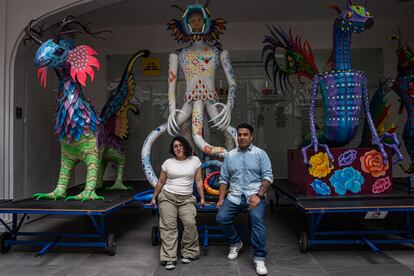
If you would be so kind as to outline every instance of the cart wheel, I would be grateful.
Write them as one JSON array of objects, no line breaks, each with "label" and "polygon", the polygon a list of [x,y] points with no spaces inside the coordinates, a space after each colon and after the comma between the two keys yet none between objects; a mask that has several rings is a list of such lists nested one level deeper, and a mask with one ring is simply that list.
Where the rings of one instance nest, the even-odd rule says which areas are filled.
[{"label": "cart wheel", "polygon": [[152,227],[151,236],[151,242],[153,246],[157,246],[159,241],[158,235],[159,231],[159,230],[158,226],[154,226]]},{"label": "cart wheel", "polygon": [[269,202],[269,211],[272,215],[274,212],[274,202],[275,201],[271,200]]},{"label": "cart wheel", "polygon": [[309,249],[308,235],[306,231],[300,231],[299,234],[298,241],[298,245],[301,253],[306,253]]},{"label": "cart wheel", "polygon": [[12,234],[9,232],[5,232],[0,235],[0,252],[4,254],[5,253],[9,252],[11,248],[11,246],[5,244],[5,241],[8,240],[12,239]]},{"label": "cart wheel", "polygon": [[106,250],[107,252],[110,256],[114,256],[116,253],[116,245],[115,238],[113,233],[112,233],[107,236],[107,246]]}]

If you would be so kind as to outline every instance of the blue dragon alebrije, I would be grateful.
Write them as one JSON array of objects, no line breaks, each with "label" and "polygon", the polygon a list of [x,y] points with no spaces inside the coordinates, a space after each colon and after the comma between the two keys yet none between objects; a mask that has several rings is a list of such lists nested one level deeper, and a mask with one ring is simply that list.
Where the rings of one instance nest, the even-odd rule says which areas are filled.
[{"label": "blue dragon alebrije", "polygon": [[[359,116],[362,104],[364,105],[366,117],[372,137],[372,145],[378,147],[383,157],[384,162],[387,162],[388,157],[385,151],[384,146],[393,148],[398,156],[397,162],[403,159],[398,147],[399,143],[396,133],[391,134],[385,133],[380,137],[377,133],[369,111],[367,80],[365,73],[352,69],[350,61],[350,51],[351,37],[352,33],[360,33],[372,27],[374,23],[374,19],[367,10],[367,0],[363,6],[359,5],[353,5],[351,1],[346,0],[346,8],[344,11],[337,6],[331,6],[337,11],[338,16],[334,23],[332,60],[333,64],[332,70],[319,73],[314,76],[312,83],[309,114],[311,134],[311,144],[302,148],[302,152],[305,164],[309,165],[307,154],[307,150],[311,147],[316,154],[319,147],[325,149],[332,164],[333,156],[328,147],[339,147],[344,146],[350,142],[355,136],[359,123]],[[314,120],[314,111],[315,101],[318,89],[321,91],[324,105],[325,123],[322,134],[318,141]],[[384,139],[390,137],[394,143],[392,144],[385,143]]]},{"label": "blue dragon alebrije", "polygon": [[[122,182],[123,171],[125,160],[121,140],[128,136],[128,121],[127,114],[128,110],[138,111],[136,107],[132,105],[131,100],[134,95],[135,81],[132,72],[132,68],[138,58],[149,55],[149,50],[138,51],[128,63],[118,87],[107,102],[98,117],[90,102],[83,94],[82,87],[86,85],[86,81],[88,74],[93,81],[94,69],[99,69],[99,63],[95,56],[97,52],[89,46],[85,45],[75,46],[73,40],[68,38],[76,33],[83,33],[96,38],[100,32],[92,32],[89,27],[70,16],[63,19],[60,23],[53,25],[59,27],[54,38],[43,42],[41,36],[45,30],[36,30],[32,27],[33,21],[25,28],[26,36],[40,45],[35,57],[35,65],[38,69],[38,75],[42,86],[46,87],[47,68],[53,69],[58,77],[59,83],[57,94],[57,106],[55,122],[55,130],[59,138],[61,146],[61,161],[59,177],[56,188],[51,193],[39,193],[32,196],[35,198],[81,200],[103,200],[103,197],[96,194],[95,190],[102,185],[102,179],[106,164],[110,161],[118,165],[117,179],[115,183],[110,189],[128,189]],[[84,162],[87,168],[87,176],[84,190],[76,196],[67,196],[67,190],[73,168],[80,162]]]},{"label": "blue dragon alebrije", "polygon": [[[267,76],[272,81],[276,91],[280,90],[285,94],[293,88],[291,77],[295,75],[301,84],[305,84],[305,79],[312,81],[314,75],[320,72],[316,66],[315,59],[310,43],[299,36],[293,34],[292,30],[286,31],[281,28],[266,25],[271,35],[266,35],[263,41],[264,45],[262,53],[262,58]],[[387,104],[387,100],[385,96],[390,89],[391,77],[384,80],[380,80],[378,89],[375,92],[369,104],[370,111],[373,121],[378,133],[382,136],[384,132],[393,133],[398,128],[394,124],[386,126],[390,113],[391,104]],[[361,140],[360,147],[364,147],[371,146],[370,132],[367,121],[365,121]],[[331,70],[332,66],[332,53],[329,58],[325,63],[324,70]],[[307,144],[310,139],[310,134],[306,134],[305,139],[302,144]],[[319,136],[323,131],[317,127]]]},{"label": "blue dragon alebrije", "polygon": [[392,89],[400,96],[403,106],[407,111],[407,121],[406,121],[403,133],[403,140],[411,160],[411,163],[408,169],[404,169],[402,165],[399,166],[407,173],[414,173],[414,53],[408,44],[401,41],[401,35],[392,37],[393,40],[398,40],[399,46],[396,52],[398,58],[397,69],[398,73],[394,81]]}]

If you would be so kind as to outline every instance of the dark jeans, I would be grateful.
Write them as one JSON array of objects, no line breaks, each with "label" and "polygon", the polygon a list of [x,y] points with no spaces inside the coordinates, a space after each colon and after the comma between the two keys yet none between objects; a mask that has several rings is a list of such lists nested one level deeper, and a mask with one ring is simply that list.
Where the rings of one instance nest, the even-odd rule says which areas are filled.
[{"label": "dark jeans", "polygon": [[[244,195],[242,195],[242,199],[240,205],[235,204],[226,198],[223,204],[217,213],[216,220],[218,224],[222,225],[224,234],[229,241],[230,245],[234,245],[240,242],[241,239],[235,228],[233,224],[234,219],[237,214],[243,211],[248,208],[248,204]],[[265,229],[264,221],[265,207],[265,201],[264,199],[254,208],[249,210],[249,215],[251,226],[251,243],[253,247],[254,251],[254,257],[260,258],[264,258],[267,254],[265,248],[266,244]]]}]

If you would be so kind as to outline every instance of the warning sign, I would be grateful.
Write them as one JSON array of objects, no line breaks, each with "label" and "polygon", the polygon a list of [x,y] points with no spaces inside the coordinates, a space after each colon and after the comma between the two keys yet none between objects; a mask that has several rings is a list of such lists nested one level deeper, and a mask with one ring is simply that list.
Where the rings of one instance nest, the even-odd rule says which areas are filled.
[{"label": "warning sign", "polygon": [[142,61],[142,67],[143,75],[146,76],[159,76],[160,74],[160,58],[143,58]]}]

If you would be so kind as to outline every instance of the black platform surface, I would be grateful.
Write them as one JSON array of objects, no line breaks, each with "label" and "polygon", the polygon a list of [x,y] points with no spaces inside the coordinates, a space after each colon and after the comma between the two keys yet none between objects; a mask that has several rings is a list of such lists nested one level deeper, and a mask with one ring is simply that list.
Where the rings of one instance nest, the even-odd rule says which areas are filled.
[{"label": "black platform surface", "polygon": [[10,199],[4,199],[0,200],[0,205],[4,204],[11,201]]},{"label": "black platform surface", "polygon": [[368,195],[342,196],[332,196],[328,197],[299,195],[297,191],[293,190],[288,180],[277,180],[274,186],[277,192],[282,193],[296,203],[297,205],[306,210],[338,210],[345,209],[349,210],[356,209],[386,209],[393,208],[397,209],[410,208],[414,208],[414,193],[409,193],[399,188],[396,184],[392,193],[381,195]]},{"label": "black platform surface", "polygon": [[[81,213],[83,212],[88,213],[104,213],[116,208],[133,200],[133,196],[137,193],[152,188],[146,181],[124,181],[125,185],[133,187],[133,190],[121,191],[108,191],[104,189],[100,189],[95,192],[100,196],[104,196],[105,200],[92,200],[83,202],[79,201],[51,200],[43,199],[37,200],[30,198],[19,200],[11,201],[0,205],[0,213],[8,213],[12,211],[18,211],[23,214],[25,210],[33,213],[40,212],[57,212],[68,213],[72,212]],[[79,187],[69,188],[68,195],[75,195],[82,191]],[[114,183],[104,183],[108,186],[112,185]]]}]

